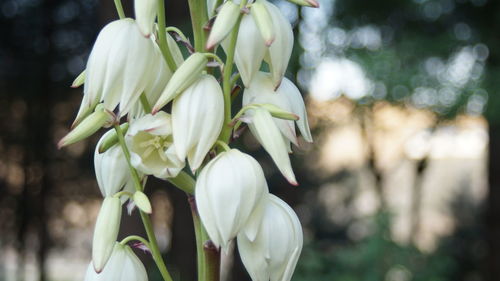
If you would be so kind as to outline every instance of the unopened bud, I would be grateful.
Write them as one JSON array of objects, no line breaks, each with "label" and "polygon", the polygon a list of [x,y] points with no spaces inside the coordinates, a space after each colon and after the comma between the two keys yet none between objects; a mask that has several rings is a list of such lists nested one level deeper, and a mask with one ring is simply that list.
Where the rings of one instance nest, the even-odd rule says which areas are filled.
[{"label": "unopened bud", "polygon": [[120,198],[114,197],[106,197],[103,202],[96,221],[96,225],[94,231],[92,250],[92,260],[95,271],[99,273],[103,270],[113,251],[117,237],[119,229],[121,217],[121,211],[122,211]]},{"label": "unopened bud", "polygon": [[265,109],[274,117],[287,120],[300,120],[299,116],[295,114],[285,110],[273,104],[261,104],[260,107]]},{"label": "unopened bud", "polygon": [[235,25],[240,14],[239,6],[235,4],[231,1],[226,1],[222,6],[216,18],[207,41],[206,49],[211,49],[229,34]]},{"label": "unopened bud", "polygon": [[253,17],[265,42],[266,46],[270,46],[274,42],[275,38],[275,31],[273,27],[273,24],[271,16],[268,11],[266,6],[262,0],[259,0],[252,4],[251,10],[251,14]]},{"label": "unopened bud", "polygon": [[297,4],[303,6],[318,8],[319,8],[320,5],[319,4],[316,0],[286,0],[292,3]]},{"label": "unopened bud", "polygon": [[205,68],[208,61],[207,57],[201,53],[195,53],[186,59],[186,60],[175,72],[162,93],[159,99],[156,103],[152,111],[154,113],[158,112],[161,108],[173,99],[193,83],[198,80],[199,76]]},{"label": "unopened bud", "polygon": [[84,84],[86,73],[85,73],[86,71],[84,70],[76,77],[71,86],[71,88],[77,88],[82,85]]},{"label": "unopened bud", "polygon": [[[113,146],[118,143],[118,136],[115,130],[111,132],[103,139],[101,143],[98,147],[98,151],[99,153],[103,153]],[[121,125],[120,126],[123,133],[124,134],[126,133],[129,127],[129,123],[125,123]]]},{"label": "unopened bud", "polygon": [[111,123],[115,118],[114,113],[102,109],[102,107],[98,107],[95,112],[91,114],[73,129],[64,137],[60,140],[58,144],[58,148],[59,148],[75,143],[88,137],[93,134],[102,127]]},{"label": "unopened bud", "polygon": [[156,16],[157,5],[157,1],[153,0],[134,0],[134,9],[136,18],[136,22],[138,25],[140,31],[144,36],[149,37],[151,34]]},{"label": "unopened bud", "polygon": [[148,214],[150,214],[152,213],[152,209],[151,204],[148,198],[144,193],[140,191],[136,191],[133,195],[133,197],[132,198],[138,208],[142,211]]}]

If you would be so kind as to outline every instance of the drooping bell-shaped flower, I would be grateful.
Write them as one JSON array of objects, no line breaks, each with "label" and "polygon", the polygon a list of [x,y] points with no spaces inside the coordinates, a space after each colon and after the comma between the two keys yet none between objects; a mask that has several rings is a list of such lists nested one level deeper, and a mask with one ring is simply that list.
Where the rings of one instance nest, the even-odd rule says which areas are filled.
[{"label": "drooping bell-shaped flower", "polygon": [[94,232],[92,248],[92,256],[93,266],[96,272],[101,272],[107,263],[112,253],[117,237],[121,219],[121,200],[117,197],[106,197],[103,202],[96,221]]},{"label": "drooping bell-shaped flower", "polygon": [[[259,70],[267,50],[265,43],[253,17],[249,15],[244,15],[241,21],[236,44],[235,51],[234,60],[242,79],[244,85],[247,87],[250,83],[255,73]],[[227,51],[230,43],[229,36],[221,44],[223,48]]]},{"label": "drooping bell-shaped flower", "polygon": [[105,26],[98,36],[88,59],[86,70],[86,77],[84,87],[84,101],[90,109],[101,101],[106,109],[112,111],[119,105],[120,116],[124,116],[137,101],[142,93],[153,80],[157,76],[151,75],[159,70],[154,68],[155,62],[162,59],[161,54],[155,50],[155,44],[150,38],[146,38],[140,33],[139,29],[134,20],[126,18],[114,21]]},{"label": "drooping bell-shaped flower", "polygon": [[99,188],[103,197],[112,196],[122,189],[125,185],[131,179],[127,162],[120,146],[117,143],[102,153],[99,153],[99,148],[105,139],[106,139],[111,135],[115,133],[112,129],[103,135],[96,146],[94,157],[94,167]]},{"label": "drooping bell-shaped flower", "polygon": [[[246,225],[250,217],[257,217],[255,221],[259,221],[260,214],[258,206],[262,204],[268,189],[262,169],[257,161],[249,155],[243,153],[236,149],[232,149],[229,151],[220,153],[217,157],[212,160],[204,167],[199,176],[196,183],[195,196],[198,211],[201,219],[212,241],[217,247],[222,246],[223,250],[227,248],[228,244],[241,230]],[[248,235],[251,237],[255,236],[255,228],[250,228]]]},{"label": "drooping bell-shaped flower", "polygon": [[148,279],[145,267],[129,246],[115,242],[113,247],[112,254],[107,264],[101,272],[97,273],[94,269],[91,262],[88,267],[85,276],[84,281],[147,281]]},{"label": "drooping bell-shaped flower", "polygon": [[291,25],[290,23],[275,5],[267,1],[263,1],[271,17],[273,25],[275,37],[274,41],[270,46],[266,55],[265,59],[269,64],[273,80],[273,84],[276,89],[279,86],[285,74],[293,49],[294,37]]},{"label": "drooping bell-shaped flower", "polygon": [[136,21],[142,34],[147,37],[151,35],[153,28],[157,12],[157,1],[153,0],[134,0],[134,9]]},{"label": "drooping bell-shaped flower", "polygon": [[[254,237],[250,237],[244,232],[240,232],[237,238],[239,252],[243,263],[253,281],[290,281],[301,252],[303,244],[303,235],[301,225],[297,216],[290,206],[280,199],[272,194],[268,194],[266,200],[262,217],[259,221],[257,235]],[[255,227],[253,224],[249,227]]]},{"label": "drooping bell-shaped flower", "polygon": [[206,155],[215,142],[222,128],[224,116],[224,105],[223,94],[219,84],[213,76],[209,75],[201,75],[199,79],[188,88],[174,100],[172,108],[172,116],[173,138],[178,158],[183,160],[187,157],[191,168],[194,172],[201,165]]},{"label": "drooping bell-shaped flower", "polygon": [[[243,106],[254,103],[261,104],[272,104],[287,111],[295,114],[299,116],[299,120],[295,121],[304,139],[308,142],[312,142],[312,137],[310,132],[305,104],[299,90],[291,81],[285,78],[275,92],[273,84],[272,77],[269,73],[258,72],[249,87],[245,89],[243,96]],[[277,124],[280,130],[292,143],[297,144],[294,122],[293,121],[274,118],[275,123]]]},{"label": "drooping bell-shaped flower", "polygon": [[154,115],[148,114],[132,122],[126,134],[125,139],[131,155],[131,164],[139,171],[147,175],[152,175],[164,179],[170,177],[174,177],[181,171],[184,166],[184,161],[178,158],[173,143],[171,116],[162,111]]}]

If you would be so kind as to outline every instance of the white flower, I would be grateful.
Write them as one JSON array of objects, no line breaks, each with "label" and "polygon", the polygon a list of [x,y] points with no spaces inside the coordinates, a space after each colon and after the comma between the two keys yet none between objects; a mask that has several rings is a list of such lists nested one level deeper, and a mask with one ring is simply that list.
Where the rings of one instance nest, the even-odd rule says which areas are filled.
[{"label": "white flower", "polygon": [[92,256],[93,266],[96,272],[101,272],[108,261],[112,253],[114,245],[116,241],[119,229],[121,218],[121,211],[122,211],[120,198],[115,197],[106,197],[103,202],[96,221],[94,232],[92,248]]},{"label": "white flower", "polygon": [[[264,109],[250,109],[246,114],[249,118],[249,128],[253,134],[271,156],[281,172],[291,184],[297,185],[288,154],[291,151],[290,146],[290,142],[298,145],[295,129],[294,121],[272,117],[271,114]],[[306,109],[300,92],[294,84],[285,77],[279,88],[275,92],[271,75],[267,73],[257,72],[249,87],[245,89],[243,96],[243,106],[254,104],[271,104],[299,116],[299,120],[295,121],[302,135],[306,141],[312,142],[312,137],[309,128]]]},{"label": "white flower", "polygon": [[221,5],[221,8],[218,13],[210,32],[206,45],[206,49],[211,49],[230,33],[237,21],[240,14],[240,10],[239,5],[234,4],[232,1],[228,1]]},{"label": "white flower", "polygon": [[90,109],[99,102],[103,102],[105,108],[111,111],[113,111],[119,103],[120,116],[124,116],[137,101],[141,94],[156,77],[153,73],[159,71],[153,67],[158,60],[162,60],[161,54],[155,50],[155,43],[149,38],[143,37],[133,19],[120,19],[112,22],[105,26],[99,35],[94,45],[88,60],[86,70],[86,78],[84,86],[84,101]]},{"label": "white flower", "polygon": [[[231,150],[220,154],[206,165],[201,172],[196,183],[195,195],[198,211],[203,224],[205,227],[209,236],[214,244],[218,247],[220,245],[223,249],[227,249],[228,244],[240,231],[247,223],[250,217],[257,217],[256,222],[260,216],[260,212],[255,212],[258,206],[264,202],[263,200],[268,192],[268,189],[262,169],[257,161],[250,156],[232,148]],[[250,229],[249,236],[254,236],[256,233],[251,233],[252,229]]]},{"label": "white flower", "polygon": [[206,155],[215,142],[222,128],[224,116],[224,103],[222,90],[216,79],[210,75],[201,75],[199,79],[174,100],[172,108],[172,116],[173,138],[178,158],[184,160],[187,155],[190,166],[193,171],[197,169],[202,163]]},{"label": "white flower", "polygon": [[[234,59],[236,65],[241,76],[241,78],[245,86],[249,85],[255,73],[259,70],[267,50],[267,48],[253,17],[249,15],[244,15],[241,21],[235,50]],[[229,37],[222,41],[222,46],[226,52],[229,45]]]},{"label": "white flower", "polygon": [[134,9],[137,23],[141,32],[144,36],[149,37],[153,29],[154,23],[156,17],[157,5],[157,1],[153,0],[134,0]]},{"label": "white flower", "polygon": [[89,265],[86,272],[84,281],[147,281],[148,279],[144,265],[142,263],[133,252],[129,246],[120,244],[115,242],[111,257],[110,258],[108,263],[100,273],[95,272],[91,262]]},{"label": "white flower", "polygon": [[270,46],[265,58],[266,62],[268,62],[270,66],[273,80],[273,84],[276,89],[279,86],[285,74],[293,49],[294,38],[291,25],[287,19],[282,14],[279,9],[274,4],[264,1],[273,23],[275,38],[274,42]]},{"label": "white flower", "polygon": [[[245,86],[248,87],[254,75],[260,68],[263,58],[269,63],[271,70],[273,80],[273,84],[276,89],[279,86],[287,68],[293,48],[294,38],[292,28],[290,24],[277,7],[267,1],[258,1],[256,11],[258,15],[252,15],[252,8],[250,11],[251,15],[244,15],[240,25],[235,52],[235,62],[241,75],[241,78]],[[227,50],[229,43],[229,37],[222,42],[223,49]],[[258,26],[255,18],[260,19]],[[269,18],[271,19],[272,24],[270,27]]]},{"label": "white flower", "polygon": [[103,197],[112,196],[122,189],[125,185],[131,179],[127,162],[120,146],[116,144],[111,147],[106,151],[102,153],[99,153],[99,148],[104,140],[115,132],[111,129],[101,137],[96,147],[94,155],[94,167],[99,188]]},{"label": "white flower", "polygon": [[[289,112],[296,114],[299,118],[296,123],[302,135],[307,142],[312,142],[312,137],[309,128],[307,114],[303,99],[298,89],[291,81],[286,78],[284,78],[279,88],[275,92],[273,85],[272,78],[270,74],[262,72],[258,72],[249,87],[245,89],[243,96],[243,106],[254,103],[263,104],[269,103],[277,106]],[[295,129],[293,121],[274,118],[275,123],[277,124],[280,130],[292,143],[297,144]]]},{"label": "white flower", "polygon": [[291,208],[283,201],[272,194],[268,194],[262,217],[258,225],[259,228],[256,237],[249,237],[245,232],[241,232],[237,238],[239,252],[243,263],[253,281],[290,281],[301,252],[303,244],[303,237],[302,230],[299,219]]},{"label": "white flower", "polygon": [[170,177],[174,177],[181,171],[184,166],[184,162],[177,157],[173,143],[171,120],[170,115],[162,111],[154,115],[148,114],[132,122],[125,138],[128,147],[131,155],[131,164],[139,171],[145,174],[155,176],[164,179]]}]

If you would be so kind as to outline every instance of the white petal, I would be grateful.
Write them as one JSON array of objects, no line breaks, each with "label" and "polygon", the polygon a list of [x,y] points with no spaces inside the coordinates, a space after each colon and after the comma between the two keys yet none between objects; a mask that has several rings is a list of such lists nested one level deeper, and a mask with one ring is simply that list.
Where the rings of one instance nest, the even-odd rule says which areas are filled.
[{"label": "white petal", "polygon": [[313,141],[309,126],[306,109],[302,96],[299,90],[291,81],[286,78],[284,78],[281,85],[276,92],[282,94],[287,97],[290,103],[291,107],[291,112],[296,114],[301,118],[296,121],[298,127],[302,135],[306,141],[311,142]]},{"label": "white petal", "polygon": [[148,36],[151,34],[156,16],[157,5],[157,1],[153,0],[134,0],[134,9],[137,23],[141,32],[144,36]]},{"label": "white petal", "polygon": [[253,109],[252,122],[248,124],[248,125],[253,135],[257,138],[264,148],[270,155],[278,168],[285,178],[293,185],[297,185],[295,177],[289,157],[287,145],[282,137],[279,130],[273,121],[273,119],[269,112],[263,109],[259,108],[254,110]]}]

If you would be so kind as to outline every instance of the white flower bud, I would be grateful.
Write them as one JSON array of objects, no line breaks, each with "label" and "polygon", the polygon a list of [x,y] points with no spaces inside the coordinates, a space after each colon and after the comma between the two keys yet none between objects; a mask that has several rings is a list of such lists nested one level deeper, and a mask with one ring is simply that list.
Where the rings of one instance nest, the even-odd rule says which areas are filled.
[{"label": "white flower bud", "polygon": [[[244,85],[248,87],[255,73],[259,70],[267,50],[265,43],[253,17],[249,15],[244,15],[242,18],[239,30],[235,52],[234,60],[242,79]],[[226,38],[222,43],[222,47],[227,50],[230,38]]]},{"label": "white flower bud", "polygon": [[224,106],[223,93],[217,80],[212,75],[201,75],[199,79],[174,100],[172,108],[172,116],[173,138],[177,154],[180,160],[188,157],[190,168],[194,171],[201,165],[206,155],[215,142],[222,128],[224,116]]},{"label": "white flower bud", "polygon": [[[296,114],[299,118],[296,122],[302,135],[307,142],[312,142],[312,138],[309,127],[306,109],[300,92],[296,86],[289,80],[285,77],[279,88],[275,91],[270,73],[258,72],[249,87],[244,91],[243,98],[243,106],[254,103],[263,104],[272,104],[286,111]],[[296,145],[298,144],[296,137],[295,129],[293,121],[291,121],[274,118],[274,122],[276,123],[280,130],[290,141]]]},{"label": "white flower bud", "polygon": [[[296,179],[292,168],[288,153],[289,147],[288,141],[286,141],[284,136],[280,132],[271,115],[268,111],[260,107],[259,108],[247,110],[247,114],[252,118],[248,125],[252,133],[270,155],[278,168],[285,178],[293,185],[297,185]],[[287,120],[279,120],[283,122]]]},{"label": "white flower bud", "polygon": [[214,23],[211,29],[206,45],[206,49],[211,49],[229,34],[232,30],[237,21],[240,14],[240,10],[239,5],[234,4],[232,1],[226,1],[222,6],[218,13]]},{"label": "white flower bud", "polygon": [[156,76],[151,74],[158,70],[151,67],[157,61],[162,59],[161,54],[155,50],[155,43],[150,39],[142,36],[134,20],[130,19],[120,19],[112,22],[105,26],[99,35],[89,57],[86,69],[86,77],[84,87],[84,95],[89,96],[83,99],[88,107],[92,108],[96,104],[102,100],[105,108],[111,111],[113,111],[119,103],[120,116],[125,115],[136,102],[141,94]]},{"label": "white flower bud", "polygon": [[268,189],[262,169],[257,161],[250,156],[232,148],[230,151],[220,153],[217,157],[210,161],[202,170],[196,182],[195,195],[198,211],[202,222],[206,229],[208,234],[212,241],[218,248],[219,244],[223,249],[227,249],[228,244],[246,224],[251,216],[259,217],[255,211],[260,204],[262,204]]},{"label": "white flower bud", "polygon": [[145,174],[155,176],[164,179],[170,177],[174,177],[181,171],[184,166],[184,162],[177,157],[173,143],[171,120],[170,115],[162,111],[154,115],[148,114],[132,122],[126,135],[125,139],[131,155],[131,164],[139,171]]},{"label": "white flower bud", "polygon": [[303,237],[302,230],[299,219],[292,209],[283,201],[272,194],[268,194],[262,217],[259,223],[259,229],[255,237],[250,237],[244,232],[240,232],[237,237],[238,249],[243,263],[253,281],[290,281],[301,252],[303,244]]},{"label": "white flower bud", "polygon": [[205,68],[208,60],[204,54],[200,53],[194,53],[186,59],[186,60],[174,73],[172,77],[167,85],[161,94],[153,109],[153,113],[157,112],[165,105],[173,99],[193,83],[198,80],[199,76]]},{"label": "white flower bud", "polygon": [[122,189],[125,185],[131,179],[127,162],[120,146],[116,144],[112,146],[103,153],[99,153],[99,149],[102,143],[110,136],[115,133],[113,129],[103,135],[96,146],[94,157],[94,167],[99,188],[103,197],[112,196]]},{"label": "white flower bud", "polygon": [[151,34],[153,29],[154,23],[156,17],[157,5],[157,0],[134,0],[134,9],[135,13],[136,21],[142,34],[148,38]]},{"label": "white flower bud", "polygon": [[134,253],[130,247],[126,245],[122,245],[117,242],[115,242],[112,254],[106,266],[99,274],[94,269],[91,262],[89,265],[86,272],[84,281],[147,281],[148,279],[145,267]]},{"label": "white flower bud", "polygon": [[114,197],[106,197],[103,202],[96,221],[94,232],[92,248],[92,259],[94,268],[96,272],[101,272],[111,256],[117,237],[121,219],[121,211],[122,211],[120,198]]},{"label": "white flower bud", "polygon": [[268,62],[270,66],[273,79],[273,84],[276,88],[279,86],[288,66],[289,61],[293,50],[294,37],[291,25],[287,19],[282,14],[278,8],[273,4],[266,1],[262,1],[267,6],[267,10],[270,14],[272,19],[275,36],[275,40],[269,48],[268,52],[265,58],[266,62]]},{"label": "white flower bud", "polygon": [[275,39],[275,31],[273,27],[273,22],[271,16],[266,7],[265,0],[258,0],[252,4],[251,9],[251,14],[255,21],[259,29],[266,46],[271,46]]}]

